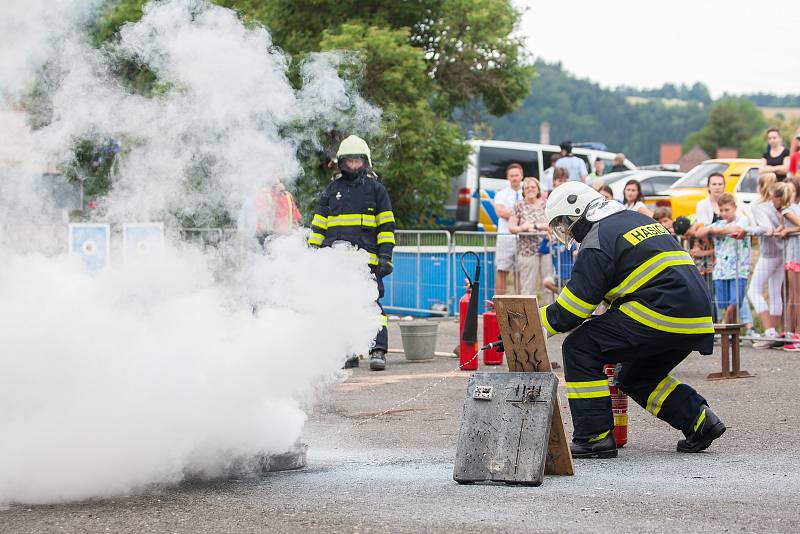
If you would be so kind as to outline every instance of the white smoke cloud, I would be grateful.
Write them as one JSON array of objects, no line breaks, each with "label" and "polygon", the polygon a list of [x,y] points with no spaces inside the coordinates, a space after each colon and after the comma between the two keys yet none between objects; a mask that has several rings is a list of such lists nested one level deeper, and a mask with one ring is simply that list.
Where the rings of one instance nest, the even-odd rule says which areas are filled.
[{"label": "white smoke cloud", "polygon": [[[231,211],[254,189],[280,179],[291,181],[301,170],[294,156],[298,140],[279,136],[279,128],[300,125],[331,128],[349,114],[345,124],[358,124],[363,129],[378,122],[380,111],[362,100],[337,74],[339,55],[315,55],[302,66],[303,88],[295,92],[286,76],[287,58],[273,46],[269,34],[263,27],[245,28],[232,11],[195,0],[174,0],[146,5],[140,22],[122,27],[120,40],[113,52],[151,67],[167,89],[156,98],[135,97],[112,80],[106,52],[89,49],[75,37],[63,47],[60,62],[66,74],[53,99],[55,121],[41,132],[56,159],[64,159],[77,138],[121,138],[129,152],[108,205],[110,218],[128,219],[133,215],[153,217],[176,211],[190,212],[206,199],[180,195],[188,169],[195,167],[199,156],[214,156],[205,163],[213,168],[220,202]],[[173,184],[169,195],[153,195],[154,191],[163,191],[165,178]]]},{"label": "white smoke cloud", "polygon": [[95,7],[99,4],[99,0],[4,0],[0,5],[0,33],[3,37],[0,41],[0,104],[7,103],[29,89],[39,70],[52,57],[60,42],[69,35],[73,34]]},{"label": "white smoke cloud", "polygon": [[[43,503],[129,493],[180,480],[186,473],[219,474],[235,460],[265,452],[284,452],[301,434],[306,407],[321,384],[336,376],[346,354],[366,351],[381,322],[374,302],[377,292],[366,265],[365,253],[306,249],[300,233],[273,241],[269,257],[230,249],[221,257],[173,242],[163,254],[138,263],[118,263],[90,278],[69,256],[19,252],[18,248],[52,248],[52,243],[0,248],[0,442],[0,502]],[[286,78],[286,58],[273,48],[266,29],[244,27],[233,12],[195,0],[171,0],[149,4],[140,23],[125,26],[115,51],[91,49],[77,29],[87,2],[3,0],[4,29],[23,20],[30,35],[12,34],[27,58],[0,67],[6,110],[31,86],[38,66],[48,61],[59,67],[58,83],[52,88],[52,123],[33,133],[21,160],[69,160],[76,139],[119,139],[124,153],[116,172],[113,191],[103,203],[106,220],[113,223],[169,219],[172,214],[214,203],[232,211],[257,188],[301,172],[294,152],[302,138],[303,124],[375,124],[380,111],[364,103],[336,74],[336,57],[316,56],[303,67],[304,89],[295,92]],[[111,76],[111,53],[134,57],[153,68],[167,89],[152,99],[130,93]],[[28,185],[32,172],[17,164],[0,170],[0,180],[14,187],[14,204],[43,202]],[[188,193],[185,184],[200,155],[207,159],[211,184],[199,193]],[[10,211],[10,197],[1,197],[0,210]],[[287,125],[296,134],[290,139],[278,134]],[[17,230],[4,226],[7,243]]]}]

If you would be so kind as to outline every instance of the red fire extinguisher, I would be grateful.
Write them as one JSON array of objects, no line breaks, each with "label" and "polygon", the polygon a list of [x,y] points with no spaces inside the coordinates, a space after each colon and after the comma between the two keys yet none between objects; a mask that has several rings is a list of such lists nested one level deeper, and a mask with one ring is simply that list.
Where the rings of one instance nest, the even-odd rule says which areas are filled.
[{"label": "red fire extinguisher", "polygon": [[[485,346],[500,339],[499,326],[497,320],[496,313],[493,308],[493,302],[487,300],[485,304],[487,308],[483,315],[483,344]],[[504,352],[498,348],[483,349],[483,360],[485,365],[502,365]]]},{"label": "red fire extinguisher", "polygon": [[[460,328],[460,344],[459,348],[460,370],[476,370],[478,366],[478,314],[479,285],[480,271],[480,258],[474,252],[468,251],[461,255],[460,265],[467,282],[467,290],[464,296],[459,300]],[[464,265],[464,259],[468,256],[474,257],[476,265],[475,275],[471,280]]]},{"label": "red fire extinguisher", "polygon": [[610,393],[612,404],[612,411],[614,419],[614,428],[613,435],[617,446],[622,447],[628,442],[628,399],[627,395],[620,391],[616,384],[615,377],[615,365],[608,364],[604,366],[604,373],[608,376]]},{"label": "red fire extinguisher", "polygon": [[471,296],[471,289],[468,283],[465,293],[459,301],[459,317],[460,323],[459,336],[460,342],[459,349],[460,365],[460,369],[465,370],[476,370],[478,367],[478,360],[475,356],[478,351],[478,342],[468,342],[463,340],[461,335],[464,331],[464,327],[467,316],[469,303]]}]

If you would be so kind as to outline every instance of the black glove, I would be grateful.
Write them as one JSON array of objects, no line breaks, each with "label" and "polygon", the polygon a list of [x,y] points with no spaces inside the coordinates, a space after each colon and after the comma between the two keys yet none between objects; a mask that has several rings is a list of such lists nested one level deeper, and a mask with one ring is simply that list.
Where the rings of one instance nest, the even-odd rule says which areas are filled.
[{"label": "black glove", "polygon": [[390,256],[378,256],[378,263],[377,267],[376,274],[382,278],[390,275],[393,271],[393,265]]}]

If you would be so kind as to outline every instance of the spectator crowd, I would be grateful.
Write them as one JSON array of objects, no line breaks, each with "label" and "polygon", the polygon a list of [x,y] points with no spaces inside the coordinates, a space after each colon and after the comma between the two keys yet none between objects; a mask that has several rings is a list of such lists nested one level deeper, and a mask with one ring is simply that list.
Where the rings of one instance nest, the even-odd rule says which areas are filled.
[{"label": "spectator crowd", "polygon": [[[713,172],[706,181],[708,195],[697,204],[694,216],[673,218],[669,207],[650,208],[645,202],[640,183],[635,178],[626,182],[621,201],[626,208],[651,217],[666,228],[685,248],[706,280],[714,303],[717,322],[742,323],[757,348],[782,348],[788,351],[800,351],[800,129],[796,133],[789,149],[785,147],[778,128],[770,128],[766,133],[767,146],[758,169],[758,199],[748,205],[726,190],[726,175]],[[568,181],[585,181],[610,200],[614,200],[612,189],[603,183],[604,165],[601,160],[594,161],[591,175],[584,161],[572,154],[571,142],[563,142],[560,156],[554,155],[540,181],[533,177],[524,177],[522,165],[512,162],[507,168],[508,187],[498,192],[494,200],[499,222],[497,246],[495,290],[498,295],[508,292],[509,274],[513,272],[514,292],[538,295],[543,302],[551,302],[569,279],[577,248],[568,249],[550,235],[545,213],[546,198],[551,191]],[[624,154],[617,154],[609,173],[625,171]]]}]

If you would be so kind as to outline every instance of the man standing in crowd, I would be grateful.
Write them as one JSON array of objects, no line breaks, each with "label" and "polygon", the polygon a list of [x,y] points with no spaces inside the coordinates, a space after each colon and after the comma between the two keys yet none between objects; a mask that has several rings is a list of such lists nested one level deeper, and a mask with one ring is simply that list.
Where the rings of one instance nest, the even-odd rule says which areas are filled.
[{"label": "man standing in crowd", "polygon": [[510,234],[509,219],[513,214],[515,204],[522,199],[522,191],[521,184],[523,177],[523,167],[518,163],[511,163],[506,169],[507,187],[497,192],[494,199],[494,207],[498,217],[495,263],[496,272],[495,281],[495,294],[500,295],[506,294],[508,274],[515,265],[517,240],[515,235]]},{"label": "man standing in crowd", "polygon": [[574,181],[585,182],[588,172],[585,163],[579,158],[572,154],[572,141],[565,141],[560,144],[561,152],[561,156],[556,163],[556,167],[565,169],[569,175],[569,181]]},{"label": "man standing in crowd", "polygon": [[553,189],[553,175],[555,168],[555,164],[560,157],[560,154],[552,154],[549,161],[550,165],[543,173],[541,183],[543,192],[547,194]]},{"label": "man standing in crowd", "polygon": [[[567,392],[574,428],[572,455],[579,458],[608,458],[618,456],[612,431],[614,426],[608,382],[602,367],[608,363],[622,363],[615,375],[619,388],[650,413],[684,433],[684,439],[677,441],[677,451],[691,453],[704,450],[725,431],[725,425],[710,409],[706,400],[691,387],[670,375],[670,371],[696,349],[702,354],[712,354],[714,332],[711,301],[706,287],[691,258],[663,226],[647,216],[624,208],[620,203],[606,199],[586,184],[570,182],[556,188],[547,200],[546,214],[552,234],[567,244],[577,240],[581,245],[570,278],[554,303],[540,309],[542,325],[550,335],[571,331],[562,344]],[[602,300],[611,303],[603,315],[591,316]]]},{"label": "man standing in crowd", "polygon": [[[366,250],[369,255],[369,265],[377,284],[379,296],[377,302],[381,310],[382,327],[375,338],[370,354],[370,369],[374,371],[384,370],[386,366],[386,354],[388,347],[388,321],[379,300],[384,296],[383,278],[393,271],[392,254],[395,243],[394,231],[395,221],[390,200],[386,189],[372,170],[371,153],[366,141],[352,134],[342,141],[337,152],[337,164],[340,172],[324,191],[312,221],[312,232],[307,243],[314,247],[336,247],[340,245],[349,246]],[[345,368],[358,367],[359,361],[358,356],[352,356],[345,364]]]},{"label": "man standing in crowd", "polygon": [[621,172],[629,170],[624,164],[625,160],[625,155],[622,153],[617,153],[612,161],[612,167],[608,173]]}]

